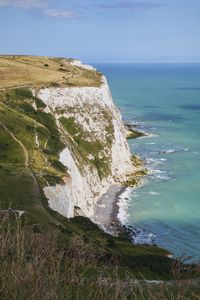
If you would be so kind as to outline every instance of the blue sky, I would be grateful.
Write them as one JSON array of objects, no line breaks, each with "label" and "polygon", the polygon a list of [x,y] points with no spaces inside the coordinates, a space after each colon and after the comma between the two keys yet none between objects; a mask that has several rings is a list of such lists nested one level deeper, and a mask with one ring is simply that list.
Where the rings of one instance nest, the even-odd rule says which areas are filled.
[{"label": "blue sky", "polygon": [[1,33],[0,42],[0,54],[28,54],[73,57],[78,58],[86,62],[200,62],[200,0],[79,0],[0,0],[0,29]]}]

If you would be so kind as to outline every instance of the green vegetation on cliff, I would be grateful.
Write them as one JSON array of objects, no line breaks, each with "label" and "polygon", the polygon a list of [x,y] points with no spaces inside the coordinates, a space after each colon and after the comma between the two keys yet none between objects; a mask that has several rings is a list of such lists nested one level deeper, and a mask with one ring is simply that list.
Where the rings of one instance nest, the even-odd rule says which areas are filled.
[{"label": "green vegetation on cliff", "polygon": [[[103,142],[99,140],[94,138],[92,134],[85,133],[81,127],[76,122],[74,117],[65,118],[61,116],[60,121],[64,128],[68,133],[72,142],[71,145],[76,153],[80,157],[79,162],[82,159],[88,163],[93,165],[97,169],[100,179],[109,175],[110,173],[110,165],[109,160],[104,153],[104,149],[108,146],[112,146],[113,136],[113,125],[111,124],[107,127],[107,131],[106,142]],[[93,140],[87,140],[88,136]]]}]

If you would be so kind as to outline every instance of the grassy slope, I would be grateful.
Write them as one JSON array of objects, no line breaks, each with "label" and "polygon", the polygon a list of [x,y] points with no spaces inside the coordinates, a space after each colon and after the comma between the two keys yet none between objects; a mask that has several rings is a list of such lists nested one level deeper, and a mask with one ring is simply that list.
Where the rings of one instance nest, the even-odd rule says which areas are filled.
[{"label": "grassy slope", "polygon": [[[9,207],[20,210],[25,210],[29,219],[32,224],[40,223],[44,225],[51,224],[54,226],[58,226],[63,238],[67,240],[72,234],[76,234],[87,239],[92,239],[99,251],[106,251],[106,255],[118,257],[120,270],[127,271],[137,276],[141,276],[141,274],[147,278],[171,278],[171,260],[164,256],[168,252],[157,247],[143,246],[134,246],[125,239],[112,237],[104,233],[95,225],[85,218],[78,217],[71,220],[68,220],[49,209],[45,198],[42,191],[45,180],[54,183],[61,180],[62,176],[66,175],[66,170],[58,161],[58,154],[64,147],[61,140],[52,115],[43,112],[44,104],[38,99],[32,96],[29,90],[25,88],[7,89],[1,92],[0,99],[0,178],[1,208],[6,209]],[[57,60],[48,58],[22,57],[11,58],[4,57],[0,59],[0,73],[8,71],[6,79],[0,80],[1,87],[5,84],[9,86],[32,83],[37,84],[40,79],[39,84],[44,84],[43,80],[59,80],[60,73],[65,71],[55,71],[54,68],[60,64],[60,59]],[[97,83],[98,74],[91,78],[84,70],[78,69],[76,78],[71,81],[80,79],[79,84],[85,85],[93,80],[93,84]],[[28,164],[26,167],[24,148],[28,155]],[[39,110],[35,111],[32,106],[34,100]],[[40,145],[38,146],[36,142],[36,130],[38,135]],[[40,77],[32,77],[35,73],[42,74],[41,80]],[[87,145],[82,145],[82,148],[87,152]],[[38,68],[43,69],[45,73],[40,73]],[[44,63],[48,63],[49,67],[44,67]],[[49,75],[48,79],[45,75],[47,71]],[[33,72],[32,65],[37,71]],[[71,66],[67,66],[72,73]],[[14,73],[10,72],[14,67]],[[63,123],[67,126],[67,122]]]},{"label": "grassy slope", "polygon": [[[112,142],[114,137],[113,135],[114,129],[112,123],[107,129],[107,139],[106,143],[96,139],[91,134],[90,136],[94,139],[91,141],[86,140],[87,136],[89,136],[88,132],[84,132],[82,128],[75,122],[75,118],[71,117],[67,118],[61,117],[60,122],[64,128],[64,129],[69,135],[71,140],[71,145],[75,153],[85,162],[89,165],[95,166],[98,172],[99,177],[102,179],[110,174],[110,167],[109,160],[106,156],[101,154],[102,158],[99,158],[99,153],[103,151],[107,147],[109,146],[109,142],[112,146]],[[94,159],[87,159],[88,155],[92,155]],[[80,158],[79,161],[80,163]]]}]

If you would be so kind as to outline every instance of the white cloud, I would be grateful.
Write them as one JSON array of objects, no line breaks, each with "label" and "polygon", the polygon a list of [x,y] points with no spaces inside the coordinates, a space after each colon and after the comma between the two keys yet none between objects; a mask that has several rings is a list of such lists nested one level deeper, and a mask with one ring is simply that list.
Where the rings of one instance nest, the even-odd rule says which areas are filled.
[{"label": "white cloud", "polygon": [[22,8],[26,9],[33,8],[39,9],[44,8],[48,6],[48,1],[44,0],[0,0],[0,6],[3,7],[13,7]]},{"label": "white cloud", "polygon": [[72,11],[65,9],[59,9],[55,8],[50,5],[53,1],[49,0],[0,0],[0,7],[12,7],[24,9],[32,9],[36,10],[41,13],[50,17],[59,18],[73,19],[77,18],[76,14]]},{"label": "white cloud", "polygon": [[132,9],[136,10],[137,9],[141,9],[143,10],[157,8],[163,5],[160,5],[162,4],[156,2],[147,0],[143,1],[144,0],[137,1],[139,0],[135,0],[131,1],[119,1],[111,3],[103,4],[97,6],[103,9]]},{"label": "white cloud", "polygon": [[67,10],[51,9],[46,9],[42,11],[44,12],[43,13],[51,17],[59,17],[71,19],[75,19],[76,17],[76,16],[73,11]]}]

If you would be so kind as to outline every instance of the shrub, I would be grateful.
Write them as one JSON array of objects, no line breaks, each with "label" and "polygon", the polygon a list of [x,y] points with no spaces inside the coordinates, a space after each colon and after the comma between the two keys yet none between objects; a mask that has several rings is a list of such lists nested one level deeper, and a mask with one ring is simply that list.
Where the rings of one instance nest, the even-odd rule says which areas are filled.
[{"label": "shrub", "polygon": [[32,92],[30,90],[23,88],[16,88],[18,89],[13,89],[9,90],[6,92],[6,96],[7,100],[16,100],[31,99],[32,97]]}]

